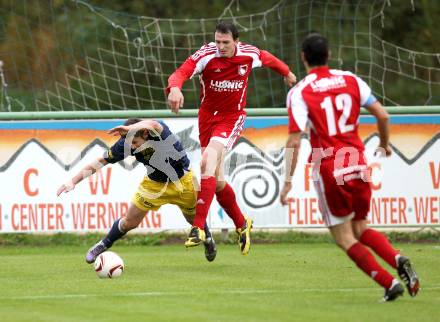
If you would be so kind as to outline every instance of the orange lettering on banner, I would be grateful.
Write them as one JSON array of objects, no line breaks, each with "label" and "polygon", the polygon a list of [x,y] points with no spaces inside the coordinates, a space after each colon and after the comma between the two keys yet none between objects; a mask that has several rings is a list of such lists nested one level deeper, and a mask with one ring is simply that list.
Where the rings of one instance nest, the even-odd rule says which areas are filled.
[{"label": "orange lettering on banner", "polygon": [[374,224],[381,224],[380,207],[378,199],[374,198],[372,198],[371,201],[371,223]]},{"label": "orange lettering on banner", "polygon": [[[296,198],[294,199],[297,204],[297,207],[298,211],[296,215],[297,215],[297,225],[304,225],[304,220],[301,219],[301,214],[300,199]],[[306,205],[304,205],[304,214],[307,210]]]},{"label": "orange lettering on banner", "polygon": [[65,230],[64,222],[63,221],[64,213],[64,209],[62,204],[57,203],[56,206],[56,224],[57,230]]},{"label": "orange lettering on banner", "polygon": [[126,214],[128,207],[128,203],[124,202],[104,203],[71,203],[71,209],[73,220],[73,229],[78,230],[91,229],[89,230],[102,229],[106,229],[110,228],[114,221]]},{"label": "orange lettering on banner", "polygon": [[430,170],[431,177],[434,189],[439,189],[440,185],[440,161],[437,165],[437,175],[435,172],[435,166],[434,162],[429,162]]},{"label": "orange lettering on banner", "polygon": [[396,215],[397,215],[397,210],[398,210],[396,206],[397,200],[395,197],[391,197],[390,200],[390,223],[393,224],[397,224],[398,222],[398,220],[393,216]]},{"label": "orange lettering on banner", "polygon": [[114,204],[110,203],[108,209],[108,211],[109,221],[113,223],[115,221],[122,216],[119,213],[119,207],[118,209],[117,205],[112,205]]},{"label": "orange lettering on banner", "polygon": [[388,208],[389,198],[385,197],[380,199],[381,203],[383,206],[384,224],[387,224],[388,222]]},{"label": "orange lettering on banner", "polygon": [[39,189],[31,190],[29,183],[29,178],[31,174],[38,175],[38,170],[34,168],[31,168],[26,171],[24,175],[24,187],[25,193],[29,196],[36,196],[38,193]]},{"label": "orange lettering on banner", "polygon": [[161,228],[161,214],[159,212],[153,211],[151,213],[152,219],[152,223],[154,228]]},{"label": "orange lettering on banner", "polygon": [[47,230],[51,231],[56,230],[65,230],[63,219],[64,213],[64,209],[62,204],[13,204],[11,211],[11,222],[13,230],[18,231],[43,231]]},{"label": "orange lettering on banner", "polygon": [[304,180],[304,190],[306,191],[310,191],[310,182],[312,179],[312,164],[307,164],[305,165]]},{"label": "orange lettering on banner", "polygon": [[296,203],[296,210],[293,206],[294,200],[293,198],[289,198],[287,199],[288,205],[288,215],[289,225],[292,225],[293,223],[293,216],[299,212],[298,205],[298,203]]},{"label": "orange lettering on banner", "polygon": [[104,203],[98,203],[97,206],[97,228],[99,229],[103,229],[107,228],[105,220],[106,208]]},{"label": "orange lettering on banner", "polygon": [[[381,164],[376,162],[369,164],[369,168],[370,178],[374,177],[373,176],[373,170],[376,169],[381,169]],[[371,189],[374,190],[380,190],[381,188],[381,182],[379,182],[376,184],[375,185],[371,179],[370,183]]]},{"label": "orange lettering on banner", "polygon": [[[323,219],[317,213],[322,211],[320,210],[317,198],[306,198],[302,199],[298,198],[287,198],[288,204],[288,217],[289,225],[295,225],[295,224],[299,226],[304,225],[323,225],[324,223]],[[296,217],[296,222],[294,222],[294,217]]]},{"label": "orange lettering on banner", "polygon": [[372,198],[371,201],[370,217],[368,219],[368,223],[375,224],[390,224],[394,225],[401,224],[407,224],[408,222],[406,214],[407,203],[405,197],[384,197],[382,198]]},{"label": "orange lettering on banner", "polygon": [[424,197],[414,198],[414,206],[416,214],[416,219],[417,223],[428,224],[439,224],[439,197],[433,197]]},{"label": "orange lettering on banner", "polygon": [[15,215],[16,217],[16,210],[18,213],[19,207],[17,204],[13,204],[11,211],[11,224],[14,231],[18,231],[19,230],[19,226],[20,225],[16,224]]},{"label": "orange lettering on banner", "polygon": [[148,216],[151,212],[152,211],[147,211],[145,214],[144,219],[145,220],[141,221],[142,227],[147,228],[151,228],[150,221]]},{"label": "orange lettering on banner", "polygon": [[[28,216],[28,215],[26,211],[26,206],[25,204],[21,204],[20,209],[20,230],[25,231],[26,231],[29,229],[27,225],[28,221],[29,223]],[[32,207],[28,207],[28,209],[31,208],[32,210]]]},{"label": "orange lettering on banner", "polygon": [[404,223],[406,224],[408,223],[406,215],[406,205],[407,207],[406,199],[400,196],[398,205],[399,209],[399,222],[400,224]]},{"label": "orange lettering on banner", "polygon": [[317,199],[315,198],[310,198],[309,206],[310,214],[310,224],[315,225],[318,223],[316,219],[315,220],[315,216],[317,213]]},{"label": "orange lettering on banner", "polygon": [[29,210],[29,228],[32,229],[37,230],[38,228],[38,211],[36,206],[34,207],[29,207],[28,212]]},{"label": "orange lettering on banner", "polygon": [[[46,205],[44,204],[38,204],[38,209],[40,210],[40,214],[44,213],[45,209],[46,209]],[[41,229],[43,230],[45,229],[45,225],[44,216],[42,215],[40,215],[41,221]]]},{"label": "orange lettering on banner", "polygon": [[150,210],[145,213],[145,216],[138,227],[141,228],[161,228],[161,215],[159,212],[152,210],[150,212]]},{"label": "orange lettering on banner", "polygon": [[52,211],[54,207],[53,208],[53,204],[48,204],[47,209],[47,229],[50,231],[55,229],[54,222],[53,222],[55,215]]},{"label": "orange lettering on banner", "polygon": [[414,205],[416,216],[416,220],[418,224],[423,223],[427,223],[428,212],[427,207],[428,209],[428,198],[422,198],[424,197],[416,198],[415,196],[414,201]]},{"label": "orange lettering on banner", "polygon": [[[435,205],[438,204],[439,200],[439,198],[437,197],[430,197],[430,212],[431,224],[438,224],[439,222],[438,218],[439,216],[439,207]],[[437,218],[434,217],[436,216]]]},{"label": "orange lettering on banner", "polygon": [[94,175],[89,177],[89,184],[90,190],[92,195],[96,195],[98,191],[98,184],[100,181],[101,185],[101,189],[104,195],[107,195],[109,191],[110,181],[112,168],[108,167],[106,170],[106,173],[105,180],[101,169],[98,169]]},{"label": "orange lettering on banner", "polygon": [[125,216],[128,209],[128,204],[127,202],[123,202],[121,203],[116,203],[114,206],[111,202],[108,206],[108,215],[110,224],[114,224],[112,223],[123,216]]},{"label": "orange lettering on banner", "polygon": [[71,206],[71,211],[73,219],[73,226],[74,230],[84,229],[85,219],[85,209],[86,205],[83,203],[84,204],[78,203],[76,204],[72,203]]},{"label": "orange lettering on banner", "polygon": [[88,203],[87,206],[87,220],[88,218],[87,227],[90,229],[96,229],[95,220],[95,218],[94,220],[96,213],[95,215],[94,209],[96,206],[96,204],[92,203]]}]

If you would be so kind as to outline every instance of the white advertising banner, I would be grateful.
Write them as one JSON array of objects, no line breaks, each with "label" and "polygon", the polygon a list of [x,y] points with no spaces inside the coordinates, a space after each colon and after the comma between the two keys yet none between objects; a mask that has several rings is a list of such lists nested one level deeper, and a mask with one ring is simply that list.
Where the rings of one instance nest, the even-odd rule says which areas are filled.
[{"label": "white advertising banner", "polygon": [[[74,232],[107,231],[115,220],[124,214],[128,207],[132,196],[145,173],[145,168],[131,159],[117,164],[109,165],[76,186],[74,190],[57,197],[56,192],[59,186],[77,173],[87,164],[101,155],[116,139],[105,134],[105,130],[122,123],[122,120],[108,121],[95,121],[82,121],[0,122],[0,140],[2,147],[0,167],[0,232]],[[302,141],[302,147],[288,205],[283,207],[279,202],[279,194],[284,178],[284,167],[282,147],[287,136],[287,120],[283,118],[249,119],[242,137],[225,159],[226,179],[234,188],[238,202],[243,212],[254,219],[254,226],[258,228],[324,228],[312,180],[311,167],[307,162],[310,146],[306,137]],[[434,118],[431,132],[415,141],[414,136],[397,133],[397,144],[393,146],[394,152],[390,158],[374,158],[373,153],[378,143],[377,135],[365,136],[366,154],[371,168],[373,193],[369,217],[370,225],[388,227],[440,226],[440,143],[438,139],[439,126]],[[138,231],[176,230],[190,228],[176,206],[167,205],[156,211],[148,211]],[[169,119],[165,121],[173,132],[180,137],[192,163],[193,170],[198,174],[200,152],[196,119]],[[208,219],[211,228],[232,228],[233,224],[214,199]],[[419,117],[405,120],[412,125],[411,131],[417,131],[416,126],[428,130]],[[370,120],[365,118],[366,127],[374,131]]]}]

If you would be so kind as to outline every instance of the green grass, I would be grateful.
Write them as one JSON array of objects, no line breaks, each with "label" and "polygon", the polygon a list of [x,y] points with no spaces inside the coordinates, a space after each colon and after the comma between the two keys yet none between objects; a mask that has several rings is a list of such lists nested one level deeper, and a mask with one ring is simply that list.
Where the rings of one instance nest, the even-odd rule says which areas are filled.
[{"label": "green grass", "polygon": [[216,321],[400,321],[438,321],[438,307],[440,303],[440,247],[430,244],[397,244],[399,248],[412,259],[422,280],[422,290],[415,299],[407,295],[395,302],[379,304],[378,300],[383,294],[383,290],[357,269],[353,263],[334,245],[326,243],[308,244],[263,244],[253,245],[250,256],[241,256],[236,246],[220,245],[217,259],[211,264],[204,259],[202,247],[186,251],[181,245],[151,246],[122,246],[116,244],[113,249],[125,260],[126,269],[121,278],[101,280],[97,278],[91,266],[82,262],[87,246],[0,247],[0,321]]}]

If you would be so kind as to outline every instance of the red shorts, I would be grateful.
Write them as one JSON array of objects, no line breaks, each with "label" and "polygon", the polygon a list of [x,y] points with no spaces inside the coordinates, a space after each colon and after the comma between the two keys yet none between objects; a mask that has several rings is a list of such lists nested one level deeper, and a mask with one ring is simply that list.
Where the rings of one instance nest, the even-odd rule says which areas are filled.
[{"label": "red shorts", "polygon": [[339,177],[335,177],[334,160],[322,161],[319,172],[314,181],[316,191],[318,196],[320,208],[323,219],[328,227],[337,225],[349,220],[361,220],[366,218],[370,209],[370,202],[372,191],[366,175],[366,165],[358,165],[341,169],[344,173],[343,180]]},{"label": "red shorts", "polygon": [[209,112],[206,112],[201,109],[198,116],[199,126],[199,139],[202,148],[205,148],[209,143],[211,139],[213,139],[223,144],[227,150],[231,149],[233,145],[240,136],[243,129],[245,118],[246,120],[246,114],[244,113],[232,115],[227,115],[213,114]]}]

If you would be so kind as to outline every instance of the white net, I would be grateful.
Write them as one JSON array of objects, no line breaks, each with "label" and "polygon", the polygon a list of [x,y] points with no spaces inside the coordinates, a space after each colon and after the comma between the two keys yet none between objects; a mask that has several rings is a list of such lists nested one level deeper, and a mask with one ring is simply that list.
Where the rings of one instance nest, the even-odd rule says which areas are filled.
[{"label": "white net", "polygon": [[[370,1],[362,0],[346,1],[308,0],[269,2],[249,5],[233,0],[214,18],[169,19],[128,14],[94,6],[89,1],[3,0],[4,5],[0,6],[0,18],[0,58],[4,63],[0,70],[1,82],[0,111],[38,110],[43,111],[154,109],[166,109],[166,96],[164,91],[168,77],[184,60],[204,43],[212,41],[216,23],[220,20],[231,20],[239,26],[240,40],[270,51],[288,63],[299,78],[305,75],[299,56],[301,40],[311,31],[319,31],[329,38],[332,51],[331,67],[352,70],[368,82],[377,96],[387,105],[440,105],[440,53],[424,53],[400,47],[382,39],[382,33],[387,21],[387,11],[390,7],[386,1]],[[261,69],[252,74],[249,87],[248,107],[280,107],[284,105],[286,91],[281,78],[268,69]],[[199,86],[195,78],[184,85],[185,108],[198,108]],[[408,2],[411,14],[414,4]]]}]

